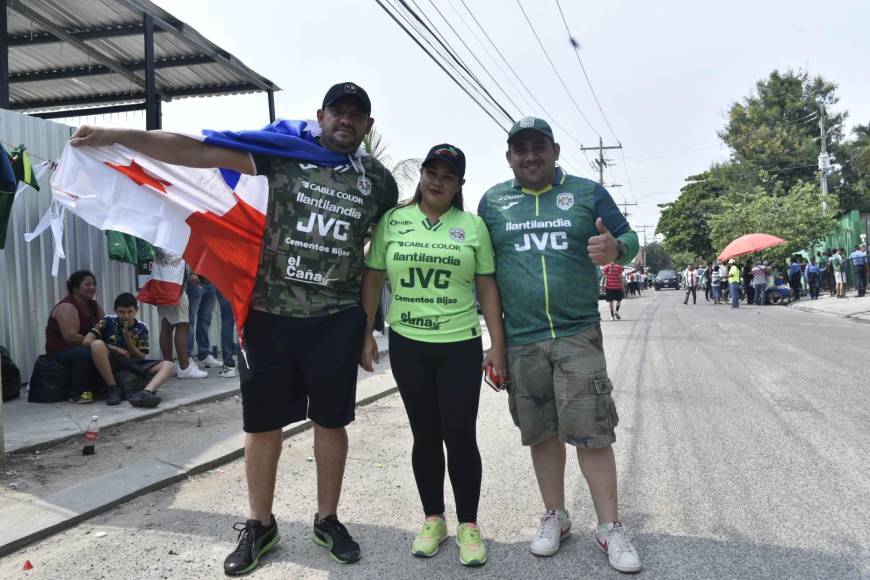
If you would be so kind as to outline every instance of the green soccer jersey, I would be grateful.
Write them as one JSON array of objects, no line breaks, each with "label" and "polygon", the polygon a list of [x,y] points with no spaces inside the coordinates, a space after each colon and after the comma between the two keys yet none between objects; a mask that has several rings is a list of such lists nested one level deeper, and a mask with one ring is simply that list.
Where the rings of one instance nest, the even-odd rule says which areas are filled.
[{"label": "green soccer jersey", "polygon": [[397,203],[398,188],[391,174],[382,164],[370,157],[363,157],[358,168],[351,166],[323,167],[291,159],[254,155],[258,175],[269,176],[269,198],[264,241],[252,298],[252,307],[274,314],[301,318],[333,314],[359,304],[360,281],[363,262],[364,240],[372,224]]},{"label": "green soccer jersey", "polygon": [[387,316],[391,330],[413,340],[438,343],[461,341],[480,336],[480,326],[473,292],[474,276],[494,274],[495,266],[489,232],[479,216],[451,207],[433,225],[417,204],[397,208],[387,213],[376,228],[366,261],[366,267],[386,272],[391,284],[392,299]]},{"label": "green soccer jersey", "polygon": [[521,187],[513,180],[498,184],[485,193],[477,211],[489,229],[496,257],[497,279],[504,311],[507,344],[525,344],[576,334],[599,321],[598,300],[599,291],[595,266],[588,256],[588,239],[598,234],[594,223],[599,216],[611,233],[623,243],[624,251],[620,262],[627,265],[639,251],[637,237],[606,190],[600,185],[587,179],[566,175],[557,167],[554,182],[542,190],[529,190]]}]

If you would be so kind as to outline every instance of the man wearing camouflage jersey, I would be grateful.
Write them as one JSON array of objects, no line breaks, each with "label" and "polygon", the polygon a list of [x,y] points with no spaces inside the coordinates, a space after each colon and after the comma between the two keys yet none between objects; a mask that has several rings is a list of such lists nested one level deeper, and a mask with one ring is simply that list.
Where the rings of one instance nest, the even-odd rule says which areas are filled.
[{"label": "man wearing camouflage jersey", "polygon": [[578,461],[589,487],[599,524],[593,536],[597,547],[608,554],[609,565],[622,572],[635,572],[641,569],[641,562],[618,517],[616,464],[612,448],[618,419],[603,351],[595,267],[615,262],[627,265],[638,251],[638,240],[606,189],[592,181],[565,174],[556,164],[560,152],[549,125],[541,119],[526,117],[514,124],[509,133],[507,160],[516,178],[493,187],[482,197],[478,212],[489,229],[496,258],[496,275],[504,309],[508,365],[510,378],[509,407],[523,444],[529,446],[545,510],[537,532],[531,543],[531,551],[538,556],[553,556],[570,533],[571,523],[565,508],[564,476],[566,460],[565,443],[576,447]]},{"label": "man wearing camouflage jersey", "polygon": [[359,145],[373,124],[369,95],[355,83],[340,83],[330,88],[316,117],[322,130],[318,143],[329,153],[348,156],[345,165],[324,166],[291,158],[251,154],[166,132],[81,127],[72,138],[72,145],[101,145],[118,143],[163,162],[191,167],[224,168],[251,175],[264,175],[269,177],[269,200],[263,246],[251,302],[252,308],[244,328],[245,347],[240,365],[245,441],[245,464],[250,511],[248,520],[235,526],[240,533],[237,548],[225,559],[224,572],[233,577],[255,570],[261,557],[280,540],[272,509],[283,426],[307,418],[314,423],[318,510],[314,518],[313,541],[329,550],[331,557],[342,564],[358,561],[361,549],[336,516],[347,453],[346,425],[354,419],[357,367],[367,317],[358,302],[364,238],[372,225],[397,202],[398,188],[391,174],[376,159],[358,154]]}]

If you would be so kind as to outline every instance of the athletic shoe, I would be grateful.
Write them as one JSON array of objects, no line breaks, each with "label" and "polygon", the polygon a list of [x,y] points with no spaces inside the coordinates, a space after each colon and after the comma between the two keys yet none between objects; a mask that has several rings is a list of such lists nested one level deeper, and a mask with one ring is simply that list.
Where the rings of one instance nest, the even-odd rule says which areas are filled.
[{"label": "athletic shoe", "polygon": [[208,374],[206,371],[200,370],[198,366],[191,360],[190,360],[187,368],[182,369],[176,365],[176,375],[178,379],[200,379],[207,378]]},{"label": "athletic shoe", "polygon": [[221,367],[222,363],[216,359],[210,354],[208,354],[203,358],[197,358],[197,364],[205,368],[214,367]]},{"label": "athletic shoe", "polygon": [[280,540],[276,521],[273,514],[267,527],[262,525],[259,520],[250,520],[234,524],[233,528],[239,532],[237,548],[224,560],[224,569],[227,576],[240,576],[252,572],[258,565],[260,558],[273,548]]},{"label": "athletic shoe", "polygon": [[608,555],[609,563],[616,571],[631,573],[638,572],[642,566],[638,555],[626,533],[625,529],[621,523],[616,522],[599,525],[596,529],[594,535],[595,544]]},{"label": "athletic shoe", "polygon": [[411,551],[414,556],[430,558],[434,556],[438,553],[441,544],[447,539],[448,535],[447,527],[444,518],[436,516],[429,516],[424,522],[412,545]]},{"label": "athletic shoe", "polygon": [[383,331],[373,330],[372,335],[376,338],[383,337]]},{"label": "athletic shoe", "polygon": [[89,391],[84,391],[77,397],[71,398],[71,401],[77,404],[90,404],[94,402],[94,397],[93,392]]},{"label": "athletic shoe", "polygon": [[481,537],[479,527],[473,523],[464,523],[457,526],[456,543],[459,548],[460,554],[460,562],[466,566],[481,566],[485,564],[487,560],[487,552],[486,547]]},{"label": "athletic shoe", "polygon": [[616,311],[615,316],[617,320],[621,320],[621,317],[619,313],[617,312]]},{"label": "athletic shoe", "polygon": [[359,545],[353,539],[344,525],[340,523],[335,515],[328,516],[322,519],[315,513],[312,539],[315,543],[328,549],[332,558],[337,562],[343,564],[349,564],[358,561],[361,556]]},{"label": "athletic shoe", "polygon": [[238,371],[235,366],[231,366],[223,365],[217,375],[222,378],[234,378],[238,376]]},{"label": "athletic shoe", "polygon": [[118,405],[122,402],[123,394],[122,389],[116,385],[114,386],[109,386],[107,389],[107,405],[114,406]]},{"label": "athletic shoe", "polygon": [[561,542],[568,538],[571,532],[571,522],[568,513],[563,510],[548,510],[540,519],[540,524],[535,536],[532,541],[530,547],[532,553],[539,556],[551,556],[557,553],[560,547]]},{"label": "athletic shoe", "polygon": [[140,390],[142,391],[137,391],[128,396],[128,400],[133,407],[150,408],[156,407],[161,401],[161,397],[147,390]]}]

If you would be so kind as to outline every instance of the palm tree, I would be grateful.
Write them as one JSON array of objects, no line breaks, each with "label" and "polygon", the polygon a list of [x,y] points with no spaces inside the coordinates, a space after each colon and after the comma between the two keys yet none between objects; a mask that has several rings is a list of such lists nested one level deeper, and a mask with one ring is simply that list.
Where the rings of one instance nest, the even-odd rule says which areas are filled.
[{"label": "palm tree", "polygon": [[[419,178],[419,172],[423,160],[419,158],[406,158],[392,166],[391,172],[398,185],[400,202],[413,196]],[[387,146],[378,130],[374,125],[363,139],[362,147],[364,151],[387,167],[391,166],[391,160],[387,152]]]}]

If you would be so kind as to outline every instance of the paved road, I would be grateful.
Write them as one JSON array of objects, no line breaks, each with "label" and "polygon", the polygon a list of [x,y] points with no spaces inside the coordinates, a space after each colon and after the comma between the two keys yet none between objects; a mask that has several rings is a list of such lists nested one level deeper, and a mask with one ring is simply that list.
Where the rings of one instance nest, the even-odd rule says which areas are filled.
[{"label": "paved road", "polygon": [[[867,325],[782,307],[742,307],[738,310],[703,303],[684,307],[681,293],[662,291],[624,302],[622,322],[603,322],[607,353],[621,419],[617,445],[623,515],[645,563],[643,575],[653,578],[870,578],[870,382],[859,368],[870,363]],[[315,499],[310,432],[292,438],[281,460],[279,494],[275,507],[284,540],[254,578],[451,578],[467,575],[482,578],[617,578],[587,534],[595,517],[576,463],[569,466],[569,506],[577,530],[556,557],[538,560],[527,551],[540,507],[530,462],[507,415],[504,395],[485,390],[478,429],[485,469],[480,523],[490,543],[490,561],[482,570],[464,571],[452,544],[430,561],[411,558],[408,548],[420,517],[409,461],[410,436],[400,399],[394,395],[361,410],[350,430],[352,445],[341,515],[364,548],[364,561],[351,567],[340,567],[308,540]],[[135,500],[68,531],[0,560],[0,578],[220,578],[222,561],[236,537],[229,527],[245,509],[242,462],[235,463]],[[19,571],[26,558],[36,567],[25,574]],[[447,515],[455,525],[451,504]]]}]

